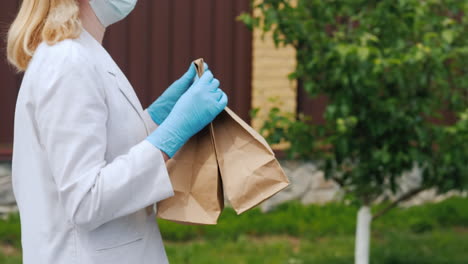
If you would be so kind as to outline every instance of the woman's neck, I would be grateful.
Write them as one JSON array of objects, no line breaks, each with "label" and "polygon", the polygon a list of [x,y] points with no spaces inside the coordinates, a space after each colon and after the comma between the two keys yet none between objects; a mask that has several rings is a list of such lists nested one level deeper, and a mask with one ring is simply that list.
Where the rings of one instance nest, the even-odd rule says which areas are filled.
[{"label": "woman's neck", "polygon": [[97,17],[96,16],[89,3],[89,0],[81,0],[83,1],[78,1],[80,6],[80,18],[84,29],[94,37],[98,42],[102,44],[102,43],[106,29],[101,23]]}]

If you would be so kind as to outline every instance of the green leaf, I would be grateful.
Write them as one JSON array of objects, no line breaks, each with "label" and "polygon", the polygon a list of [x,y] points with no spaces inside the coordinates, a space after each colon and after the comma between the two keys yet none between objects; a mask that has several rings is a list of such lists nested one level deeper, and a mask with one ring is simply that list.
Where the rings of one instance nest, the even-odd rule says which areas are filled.
[{"label": "green leaf", "polygon": [[447,29],[442,32],[442,37],[446,42],[450,44],[454,41],[455,33],[453,30]]},{"label": "green leaf", "polygon": [[368,58],[370,53],[370,49],[366,47],[359,47],[357,50],[358,55],[359,57],[362,61],[366,61]]}]

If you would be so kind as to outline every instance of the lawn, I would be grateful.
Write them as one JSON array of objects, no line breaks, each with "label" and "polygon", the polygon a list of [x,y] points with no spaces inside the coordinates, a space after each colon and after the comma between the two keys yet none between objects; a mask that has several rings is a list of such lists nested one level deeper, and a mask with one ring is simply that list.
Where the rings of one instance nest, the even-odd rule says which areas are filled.
[{"label": "lawn", "polygon": [[[171,263],[201,263],[205,264],[216,263],[230,264],[255,263],[283,264],[318,263],[336,264],[353,263],[354,229],[356,208],[339,204],[303,206],[295,202],[281,206],[273,212],[265,214],[256,209],[239,216],[229,209],[224,212],[217,226],[183,226],[166,221],[159,220],[161,229]],[[452,198],[437,204],[428,204],[407,209],[398,208],[373,223],[371,264],[408,264],[464,264],[468,263],[468,198]],[[19,225],[17,215],[13,215],[7,220],[0,221],[0,263],[11,264],[20,263]]]},{"label": "lawn", "polygon": [[[203,240],[186,243],[176,243],[172,242],[165,244],[171,263],[237,264],[258,263],[281,264],[291,263],[300,264],[312,263],[317,264],[346,264],[353,263],[353,250],[354,238],[348,234],[339,236],[319,237],[315,239],[301,239],[283,236],[268,236],[263,238],[241,237],[234,241]],[[460,233],[456,230],[449,230],[445,231],[435,231],[417,235],[398,232],[392,232],[384,235],[374,236],[371,263],[380,264],[464,264],[468,263],[468,232]]]}]

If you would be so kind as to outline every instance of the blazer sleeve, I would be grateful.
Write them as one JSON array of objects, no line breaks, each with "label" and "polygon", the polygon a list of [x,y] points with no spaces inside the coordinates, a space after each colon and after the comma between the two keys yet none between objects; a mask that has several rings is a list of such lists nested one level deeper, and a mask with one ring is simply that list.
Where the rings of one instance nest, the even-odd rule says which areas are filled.
[{"label": "blazer sleeve", "polygon": [[102,80],[95,69],[84,62],[70,64],[56,78],[52,76],[40,91],[36,104],[35,115],[38,129],[39,139],[45,151],[59,197],[59,201],[65,210],[68,217],[74,224],[87,230],[92,230],[109,221],[119,217],[133,213],[148,206],[174,195],[173,190],[161,151],[145,140],[131,148],[128,153],[120,156],[110,162],[105,162],[105,155],[107,143],[106,121],[109,114]]}]

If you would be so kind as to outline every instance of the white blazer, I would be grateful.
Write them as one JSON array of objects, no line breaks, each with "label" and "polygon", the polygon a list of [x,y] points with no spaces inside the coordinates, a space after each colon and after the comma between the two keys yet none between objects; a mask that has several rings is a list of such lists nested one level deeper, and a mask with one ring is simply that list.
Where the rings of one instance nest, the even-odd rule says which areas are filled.
[{"label": "white blazer", "polygon": [[107,52],[90,34],[84,31],[77,40],[65,40],[52,46],[42,43],[37,49],[23,79],[16,106],[13,159],[13,189],[19,208],[21,220],[23,257],[24,264],[123,264],[168,263],[153,209],[144,208],[173,195],[173,190],[161,152],[144,139],[157,126],[142,107],[131,85]]}]

